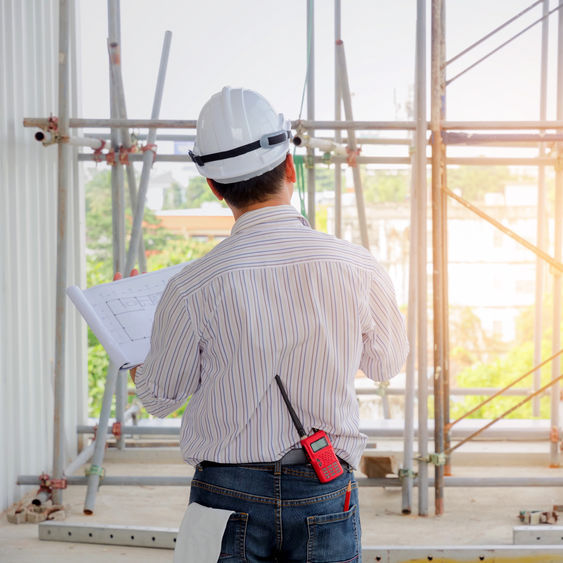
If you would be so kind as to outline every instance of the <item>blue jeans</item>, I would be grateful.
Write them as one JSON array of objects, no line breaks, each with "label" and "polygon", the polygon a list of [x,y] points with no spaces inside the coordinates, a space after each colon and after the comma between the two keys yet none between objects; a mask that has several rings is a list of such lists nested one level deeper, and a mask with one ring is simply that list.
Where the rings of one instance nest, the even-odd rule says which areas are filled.
[{"label": "blue jeans", "polygon": [[[345,469],[344,474],[328,483],[320,483],[311,465],[282,465],[278,462],[267,463],[242,466],[217,466],[197,465],[191,486],[190,500],[205,506],[235,511],[228,521],[222,543],[220,561],[237,562],[283,562],[318,563],[361,562],[361,533],[357,485],[352,471]],[[347,485],[351,481],[352,489],[348,511],[344,512],[344,502]]]}]

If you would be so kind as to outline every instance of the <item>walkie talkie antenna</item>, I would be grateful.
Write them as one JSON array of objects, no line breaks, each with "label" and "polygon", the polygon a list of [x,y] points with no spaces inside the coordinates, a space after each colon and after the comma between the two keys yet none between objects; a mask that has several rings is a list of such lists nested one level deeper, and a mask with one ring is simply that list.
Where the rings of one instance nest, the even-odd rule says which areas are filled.
[{"label": "walkie talkie antenna", "polygon": [[293,408],[283,384],[278,374],[275,378],[277,384],[288,409],[293,422],[301,438],[307,435],[303,427],[301,422]]}]

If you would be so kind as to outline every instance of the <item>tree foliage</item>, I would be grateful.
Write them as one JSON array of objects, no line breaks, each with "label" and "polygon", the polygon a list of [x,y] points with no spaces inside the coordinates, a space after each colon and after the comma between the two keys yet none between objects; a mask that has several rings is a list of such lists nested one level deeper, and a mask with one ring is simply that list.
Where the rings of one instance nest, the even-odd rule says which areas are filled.
[{"label": "tree foliage", "polygon": [[507,166],[492,166],[483,165],[479,166],[468,166],[448,167],[447,183],[450,190],[459,190],[463,198],[474,201],[482,201],[487,193],[502,193],[507,183],[514,181],[514,177]]},{"label": "tree foliage", "polygon": [[[113,279],[112,228],[110,173],[105,171],[96,175],[86,186],[86,227],[87,257],[86,270],[88,287],[109,282]],[[160,227],[153,211],[145,210],[145,246],[148,251],[147,268],[151,271],[195,259],[207,253],[216,244],[212,242],[203,242],[185,238]],[[98,417],[100,412],[108,365],[107,354],[89,328],[88,333],[88,379],[89,391],[88,402],[89,416]],[[180,416],[184,408],[183,407],[170,416]],[[130,207],[127,208],[130,229]]]}]

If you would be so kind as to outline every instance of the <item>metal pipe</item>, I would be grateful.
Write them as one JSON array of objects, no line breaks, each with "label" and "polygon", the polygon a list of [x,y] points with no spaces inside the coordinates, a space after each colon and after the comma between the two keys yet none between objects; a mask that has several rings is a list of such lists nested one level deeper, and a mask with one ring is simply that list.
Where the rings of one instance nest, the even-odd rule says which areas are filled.
[{"label": "metal pipe", "polygon": [[[426,84],[427,80],[426,43],[426,0],[417,0],[416,62],[415,111],[415,160],[417,184],[417,239],[418,243],[417,254],[417,337],[418,348],[417,352],[418,364],[417,391],[418,429],[418,445],[419,455],[426,459],[428,452],[428,400],[427,355],[427,194],[426,119]],[[428,465],[422,461],[418,466],[419,483],[418,498],[418,513],[422,516],[428,515]]]},{"label": "metal pipe", "polygon": [[[481,388],[451,388],[450,391],[451,395],[466,396],[484,396],[491,395],[500,390],[497,388],[492,388],[485,387]],[[509,389],[503,390],[503,396],[527,396],[532,390],[525,388],[518,388],[516,389]],[[382,394],[380,390],[374,388],[372,389],[356,389],[356,395],[368,395],[381,396]],[[383,394],[391,396],[400,396],[405,395],[405,388],[392,388],[388,387]],[[429,387],[426,393],[433,394],[433,389]]]},{"label": "metal pipe", "polygon": [[[534,322],[534,365],[541,363],[541,347],[543,320],[543,297],[546,269],[543,261],[537,256],[536,262],[535,297]],[[546,199],[545,167],[541,165],[538,170],[537,219],[537,247],[545,251],[547,247],[548,234],[547,229],[548,221]],[[549,20],[545,19],[542,23],[541,58],[540,83],[540,119],[545,121],[547,114],[547,92]],[[532,416],[536,417],[540,416],[540,400],[537,396],[532,403]],[[538,368],[534,373],[533,382],[533,389],[537,390],[541,384],[541,372]],[[539,158],[544,157],[546,152],[545,143],[539,143]],[[543,15],[549,11],[549,0],[543,0]]]},{"label": "metal pipe", "polygon": [[[307,0],[307,101],[307,113],[308,119],[313,121],[315,116],[315,65],[314,44],[315,40],[314,23],[314,0]],[[307,171],[307,189],[308,193],[307,212],[308,219],[312,228],[315,228],[316,220],[316,183],[314,162],[315,150],[312,146],[307,149],[306,163]],[[315,133],[313,129],[309,134],[313,137]]]},{"label": "metal pipe", "polygon": [[[353,174],[355,194],[361,242],[364,247],[369,250],[369,241],[363,191],[359,166],[357,162],[353,162],[351,166]],[[353,115],[346,60],[343,41],[339,39],[336,43],[336,51],[340,78],[341,94],[344,107],[344,113],[347,120],[353,121]],[[349,144],[348,148],[353,158],[357,159],[357,146],[355,132],[353,129],[348,129]]]},{"label": "metal pipe", "polygon": [[[440,195],[442,187],[441,182],[441,107],[440,69],[441,27],[441,0],[432,0],[431,17],[431,113],[432,135],[432,242],[433,266],[434,360],[434,445],[436,454],[444,453],[443,434],[443,345],[444,341],[443,326],[443,304],[442,271],[444,266],[442,262],[443,255],[442,248],[442,209]],[[437,516],[443,513],[443,481],[444,475],[443,466],[435,465],[435,512]]]},{"label": "metal pipe", "polygon": [[561,5],[558,5],[547,14],[538,19],[510,38],[502,43],[494,49],[460,72],[446,82],[447,86],[448,85],[455,80],[494,54],[530,29],[536,25],[541,22],[554,12],[560,9]]},{"label": "metal pipe", "polygon": [[[450,487],[544,487],[563,486],[563,477],[532,477],[474,477],[444,477],[444,485]],[[185,487],[191,485],[192,477],[184,476],[104,476],[102,484],[106,486],[172,486]],[[383,486],[381,487],[402,486],[399,478],[357,478],[358,485],[364,487]],[[22,475],[18,477],[17,484],[22,485],[40,485],[39,477],[32,475]],[[69,476],[66,483],[70,486],[78,485],[82,486],[86,484],[88,477],[76,476]],[[435,479],[429,478],[429,486],[435,486]],[[419,486],[419,478],[413,481],[413,486]]]},{"label": "metal pipe", "polygon": [[[120,424],[122,428],[125,424],[124,416],[128,398],[127,391],[127,383],[128,371],[119,370],[118,373],[116,383],[115,410],[115,416],[116,422]],[[125,441],[123,432],[121,432],[116,438],[117,447],[121,450],[125,450]]]},{"label": "metal pipe", "polygon": [[[448,450],[450,443],[450,436],[448,428],[450,417],[450,380],[449,357],[450,352],[449,329],[449,305],[448,252],[448,205],[447,196],[441,191],[440,196],[442,210],[441,215],[441,223],[442,231],[441,235],[442,245],[442,270],[441,274],[443,297],[442,295],[443,335],[444,340],[443,347],[443,397],[444,449]],[[446,28],[445,0],[441,0],[440,16],[441,20],[440,45],[440,97],[441,101],[440,122],[444,121],[446,117],[446,69],[445,64],[446,42],[445,38]],[[447,145],[441,141],[441,186],[447,186]],[[451,476],[451,460],[447,455],[444,470],[444,475]]]},{"label": "metal pipe", "polygon": [[494,143],[495,141],[506,143],[533,142],[538,143],[559,141],[563,140],[563,134],[552,134],[538,133],[534,134],[528,133],[501,133],[485,134],[473,133],[445,132],[443,135],[443,142],[449,145],[465,145],[469,146]]},{"label": "metal pipe", "polygon": [[550,387],[554,386],[563,378],[563,374],[555,378],[545,385],[509,409],[477,431],[473,433],[455,445],[448,448],[446,453],[450,454],[462,445],[481,433],[495,423],[505,417],[524,404]]},{"label": "metal pipe", "polygon": [[[561,373],[561,364],[559,356],[552,363],[551,418],[552,433],[550,443],[550,467],[560,467],[560,418],[559,414],[561,397],[560,396],[559,374]],[[563,170],[560,164],[555,166],[555,195],[554,218],[554,257],[560,264],[563,260]],[[553,308],[552,331],[552,350],[559,350],[561,346],[561,306],[562,280],[561,269],[557,269],[553,274]],[[556,117],[563,120],[563,10],[559,10],[558,23],[557,92]],[[563,151],[563,145],[558,142],[557,151],[560,159]],[[563,0],[559,0],[558,7],[563,7]]]},{"label": "metal pipe", "polygon": [[[447,165],[476,165],[480,166],[495,165],[518,166],[555,165],[557,159],[549,157],[538,158],[538,157],[523,158],[503,157],[447,157]],[[396,164],[409,165],[411,162],[411,158],[407,156],[403,157],[390,157],[392,156],[372,157],[360,156],[356,158],[358,164]],[[174,162],[187,163],[185,155],[177,155],[157,154],[154,159],[155,162]],[[77,158],[79,162],[90,161],[95,161],[94,155],[90,154],[80,153]],[[333,155],[330,162],[337,163],[346,163],[347,159]],[[137,154],[131,154],[128,158],[132,161],[142,161],[143,155]],[[314,159],[315,163],[325,163],[322,157],[318,156]]]},{"label": "metal pipe", "polygon": [[[196,129],[197,120],[141,119],[72,118],[69,121],[69,128],[101,128],[120,127],[156,129]],[[417,127],[415,121],[334,121],[318,120],[314,121],[302,120],[295,120],[291,123],[293,129],[299,128],[306,130],[314,129],[323,130],[344,130],[348,129],[361,130],[413,130]],[[441,129],[448,130],[496,130],[559,129],[563,128],[563,120],[539,121],[444,121]],[[37,128],[46,129],[48,125],[48,118],[28,118],[23,118],[23,126]],[[431,129],[431,125],[427,123],[427,129]]]},{"label": "metal pipe", "polygon": [[103,459],[106,440],[107,426],[110,414],[112,401],[117,379],[119,368],[110,361],[107,372],[102,404],[99,421],[99,428],[96,435],[94,451],[92,461],[87,479],[87,492],[83,510],[85,514],[89,515],[93,514],[96,496],[102,471],[101,464]]},{"label": "metal pipe", "polygon": [[[417,258],[417,240],[415,236],[411,236],[409,250],[409,277],[407,323],[407,336],[410,347],[406,365],[404,415],[404,436],[402,474],[402,514],[412,514],[412,489],[413,474],[414,408],[415,368],[416,349],[415,347],[417,326],[416,322],[417,300],[417,274],[416,270]],[[415,160],[415,152],[413,152],[413,161],[411,177],[410,228],[411,233],[418,233],[417,224],[418,198],[416,193],[417,181]]]},{"label": "metal pipe", "polygon": [[544,0],[538,0],[526,8],[522,11],[499,26],[472,44],[444,63],[444,67],[450,64],[459,58],[467,53],[474,48],[479,45],[510,24],[542,2]]},{"label": "metal pipe", "polygon": [[[113,273],[122,272],[125,264],[125,204],[123,182],[123,169],[117,157],[111,167],[112,220]],[[108,42],[119,43],[119,11],[120,7],[119,0],[107,0],[108,24]],[[110,57],[109,66],[110,70],[109,83],[110,117],[114,119],[119,118],[114,80],[111,70],[113,62]],[[112,126],[111,133],[111,147],[115,154],[119,154],[121,142],[121,130]]]},{"label": "metal pipe", "polygon": [[[121,119],[127,119],[126,103],[121,70],[121,64],[120,43],[116,41],[112,41],[108,40],[108,48],[110,63],[110,69],[118,117]],[[129,197],[132,211],[136,209],[137,193],[134,165],[127,159],[126,169]],[[139,266],[141,271],[146,271],[147,269],[144,241],[142,235],[139,242],[138,255]],[[121,133],[122,145],[127,152],[133,147],[131,136],[128,128],[122,128]],[[129,272],[124,272],[125,276],[129,275]],[[119,16],[119,9],[117,13]]]},{"label": "metal pipe", "polygon": [[83,146],[95,149],[99,149],[103,146],[103,142],[98,139],[90,137],[66,137],[58,140],[56,135],[53,132],[41,130],[35,133],[34,137],[38,142],[42,142],[46,146],[58,142],[62,142],[74,146]]},{"label": "metal pipe", "polygon": [[[154,151],[148,150],[143,154],[143,165],[136,205],[133,218],[133,222],[130,240],[126,261],[126,267],[125,272],[128,273],[133,268],[142,232],[142,223],[144,215],[144,209],[150,174],[153,162]],[[155,93],[151,115],[151,120],[158,119],[162,99],[164,84],[172,34],[170,31],[166,31],[164,39]],[[149,135],[147,144],[150,146],[154,144],[156,136],[156,129],[151,129]]]},{"label": "metal pipe", "polygon": [[[335,26],[334,28],[335,48],[334,55],[335,59],[334,63],[335,67],[334,85],[335,103],[335,120],[340,121],[342,116],[341,112],[342,100],[341,96],[340,75],[338,71],[337,47],[337,43],[341,38],[341,0],[335,0],[334,11]],[[334,169],[335,181],[335,237],[342,238],[342,168],[341,163],[337,162]],[[342,143],[342,136],[340,130],[335,130],[335,142],[338,144]]]},{"label": "metal pipe", "polygon": [[[56,295],[55,321],[54,398],[53,478],[59,480],[63,477],[65,458],[64,446],[65,440],[65,366],[66,308],[67,240],[67,218],[70,154],[70,147],[65,144],[58,144],[57,227]],[[70,8],[68,0],[59,0],[59,19],[58,98],[59,112],[58,131],[63,136],[68,136],[69,96],[69,60]],[[53,489],[53,504],[62,504],[63,497],[62,489]]]},{"label": "metal pipe", "polygon": [[555,258],[550,256],[538,247],[530,243],[525,239],[490,216],[479,209],[463,198],[459,196],[447,188],[443,188],[444,192],[453,199],[497,228],[514,240],[533,252],[539,257],[550,264],[554,269],[560,272],[563,271],[563,263]]},{"label": "metal pipe", "polygon": [[94,453],[95,447],[95,442],[92,442],[80,452],[76,458],[66,467],[64,472],[65,476],[71,475],[79,468],[83,465],[88,462]]}]

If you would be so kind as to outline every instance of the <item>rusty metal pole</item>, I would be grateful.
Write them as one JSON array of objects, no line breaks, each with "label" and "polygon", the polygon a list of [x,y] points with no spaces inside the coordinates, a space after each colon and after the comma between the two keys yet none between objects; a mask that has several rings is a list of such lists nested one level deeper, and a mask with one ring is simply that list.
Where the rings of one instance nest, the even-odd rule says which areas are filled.
[{"label": "rusty metal pole", "polygon": [[[443,294],[442,301],[443,331],[443,389],[444,451],[448,450],[450,443],[450,433],[448,429],[450,418],[450,381],[449,358],[449,314],[448,247],[448,215],[447,211],[448,199],[444,191],[440,190],[442,213],[441,221],[442,233],[442,262],[441,281]],[[440,95],[441,103],[440,118],[442,122],[446,120],[446,46],[445,37],[446,33],[445,22],[445,0],[441,0],[440,17],[441,21],[440,42]],[[447,156],[446,151],[447,147],[445,143],[441,143],[441,187],[447,186]],[[449,456],[445,459],[444,475],[451,476],[451,461]]]},{"label": "rusty metal pole", "polygon": [[[543,302],[546,267],[544,261],[537,257],[536,262],[534,338],[534,365],[538,365],[541,361],[541,344],[543,333]],[[545,165],[539,165],[538,171],[537,218],[537,246],[544,251],[547,249],[548,231],[548,222],[546,198]],[[549,30],[549,19],[545,18],[542,23],[541,60],[540,89],[540,119],[545,120],[547,115],[548,46]],[[540,417],[540,397],[535,397],[532,403],[532,416]],[[541,384],[541,371],[537,370],[534,374],[533,381],[533,389],[537,390]],[[546,154],[546,147],[544,142],[539,144],[539,157],[543,158]],[[549,11],[549,0],[543,0],[543,16]]]},{"label": "rusty metal pole", "polygon": [[[54,363],[54,414],[53,477],[54,482],[62,482],[65,464],[65,419],[64,415],[65,403],[65,352],[66,324],[66,283],[68,250],[67,245],[67,218],[69,185],[70,149],[67,143],[58,143],[57,227],[56,292],[55,325],[56,333]],[[69,137],[69,57],[70,13],[68,0],[59,0],[59,39],[58,62],[58,132],[63,137]],[[53,488],[53,504],[62,504],[62,488]]]},{"label": "rusty metal pole", "polygon": [[[562,249],[563,235],[563,148],[562,143],[558,143],[558,156],[555,167],[556,172],[555,183],[554,235],[554,256],[555,260],[561,261],[563,257]],[[551,399],[551,434],[550,467],[560,467],[559,435],[560,385],[557,383],[552,386]],[[560,350],[561,345],[560,329],[561,321],[561,306],[562,278],[560,270],[554,270],[553,275],[553,320],[552,351]],[[560,120],[563,116],[563,8],[558,11],[558,29],[557,92],[557,104],[556,117]],[[559,356],[552,362],[552,380],[557,379],[560,375],[561,362]],[[559,0],[559,6],[563,6],[563,0]]]},{"label": "rusty metal pole", "polygon": [[[432,0],[431,15],[431,125],[432,133],[432,218],[433,292],[434,372],[434,410],[435,426],[434,431],[435,453],[440,455],[444,450],[443,386],[443,346],[444,340],[442,275],[443,265],[441,179],[442,159],[441,136],[441,103],[440,74],[441,26],[441,0]],[[443,513],[444,469],[442,465],[435,463],[435,512],[438,516]]]}]

